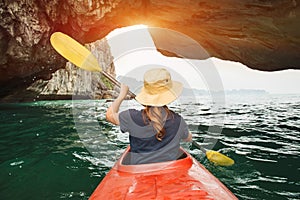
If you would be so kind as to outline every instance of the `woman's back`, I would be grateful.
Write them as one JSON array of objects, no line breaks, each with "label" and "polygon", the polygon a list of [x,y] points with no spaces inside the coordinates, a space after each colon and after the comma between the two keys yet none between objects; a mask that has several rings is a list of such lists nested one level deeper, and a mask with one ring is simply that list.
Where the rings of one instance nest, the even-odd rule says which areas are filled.
[{"label": "woman's back", "polygon": [[[145,121],[143,116],[144,110],[139,111],[134,109],[124,111],[119,114],[120,123],[120,127],[122,132],[129,132],[129,137],[131,150],[130,153],[131,160],[131,164],[141,164],[174,160],[175,160],[182,155],[179,152],[180,143],[181,139],[186,139],[189,133],[187,125],[181,116],[171,111],[169,112],[171,113],[165,120],[163,124],[163,128],[165,129],[165,133],[164,137],[160,140],[157,139],[157,132],[149,121]],[[167,113],[163,113],[164,116]]]}]

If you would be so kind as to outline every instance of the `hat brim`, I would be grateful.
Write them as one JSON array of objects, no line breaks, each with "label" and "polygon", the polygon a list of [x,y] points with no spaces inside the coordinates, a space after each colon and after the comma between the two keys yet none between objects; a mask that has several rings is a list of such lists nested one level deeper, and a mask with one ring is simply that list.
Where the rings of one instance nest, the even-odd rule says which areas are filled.
[{"label": "hat brim", "polygon": [[183,87],[182,83],[176,81],[172,81],[172,85],[167,91],[157,94],[150,94],[145,91],[144,86],[142,89],[140,93],[136,95],[135,99],[141,104],[143,105],[152,106],[163,106],[168,104],[172,102],[178,98],[182,92],[183,88]]}]

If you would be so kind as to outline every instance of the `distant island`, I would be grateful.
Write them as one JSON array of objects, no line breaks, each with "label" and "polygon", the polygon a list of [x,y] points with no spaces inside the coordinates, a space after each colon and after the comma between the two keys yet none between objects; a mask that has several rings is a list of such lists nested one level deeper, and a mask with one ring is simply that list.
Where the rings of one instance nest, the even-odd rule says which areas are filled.
[{"label": "distant island", "polygon": [[268,94],[270,93],[266,91],[261,89],[235,89],[231,90],[225,90],[225,93],[228,94]]},{"label": "distant island", "polygon": [[[220,94],[223,93],[227,95],[254,95],[254,94],[258,95],[262,95],[269,94],[267,91],[259,89],[236,89],[220,91],[211,91],[202,89],[190,88],[183,88],[182,95],[183,96],[196,96],[209,95],[213,93],[215,94],[218,93]],[[138,90],[143,85],[143,81],[139,81],[134,78],[122,76],[118,76],[117,80],[118,79],[121,82],[127,85],[133,90]]]},{"label": "distant island", "polygon": [[197,96],[213,94],[220,94],[224,93],[226,95],[264,95],[269,94],[267,91],[258,89],[238,89],[219,91],[215,91],[201,90],[193,88],[184,88],[182,94],[184,96]]}]

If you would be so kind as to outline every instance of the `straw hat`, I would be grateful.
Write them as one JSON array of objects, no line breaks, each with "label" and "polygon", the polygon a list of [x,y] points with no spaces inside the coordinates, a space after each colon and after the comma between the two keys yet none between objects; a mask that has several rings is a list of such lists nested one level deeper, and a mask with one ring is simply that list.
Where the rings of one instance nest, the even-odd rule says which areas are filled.
[{"label": "straw hat", "polygon": [[139,103],[143,105],[156,106],[163,106],[168,104],[172,102],[178,98],[182,91],[183,87],[181,83],[176,81],[172,81],[170,73],[165,69],[161,68],[157,68],[147,71],[144,75],[144,85],[140,93],[136,95],[136,99]]}]

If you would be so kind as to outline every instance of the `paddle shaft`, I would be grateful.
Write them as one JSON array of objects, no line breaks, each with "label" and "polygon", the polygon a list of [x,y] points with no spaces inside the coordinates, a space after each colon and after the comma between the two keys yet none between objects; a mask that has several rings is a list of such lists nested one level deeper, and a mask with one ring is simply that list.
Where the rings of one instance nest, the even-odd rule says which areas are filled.
[{"label": "paddle shaft", "polygon": [[207,150],[205,149],[196,142],[195,141],[191,141],[193,142],[191,143],[203,152],[206,153]]},{"label": "paddle shaft", "polygon": [[[106,72],[105,71],[101,71],[102,74],[114,84],[120,88],[121,87],[121,83],[112,76]],[[135,98],[136,95],[132,92],[130,91],[128,91],[128,95],[129,94],[131,98]]]}]

